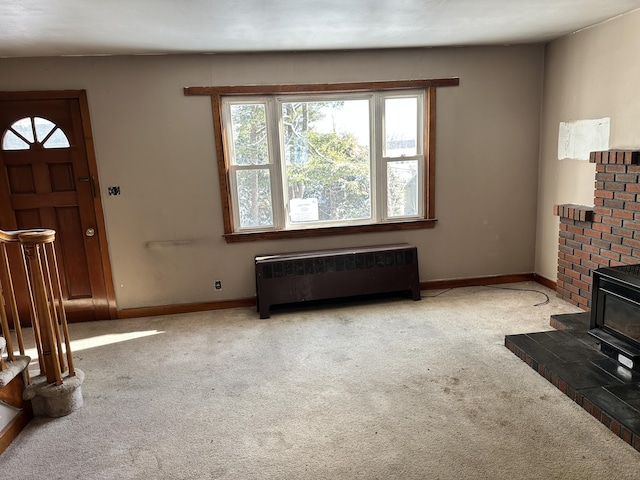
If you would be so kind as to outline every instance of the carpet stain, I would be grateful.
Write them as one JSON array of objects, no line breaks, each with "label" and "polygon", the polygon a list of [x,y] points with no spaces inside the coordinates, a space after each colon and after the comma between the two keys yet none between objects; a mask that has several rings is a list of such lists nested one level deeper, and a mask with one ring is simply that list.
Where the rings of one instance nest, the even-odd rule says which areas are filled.
[{"label": "carpet stain", "polygon": [[277,450],[281,448],[290,449],[293,445],[287,441],[283,432],[281,431],[266,431],[261,433],[257,439],[257,444],[262,448],[271,448]]},{"label": "carpet stain", "polygon": [[217,468],[209,472],[209,478],[212,480],[218,479],[222,478],[226,476],[229,470],[221,467],[222,468]]},{"label": "carpet stain", "polygon": [[499,393],[499,397],[502,399],[507,400],[511,400],[514,396],[514,392],[512,391],[502,391]]},{"label": "carpet stain", "polygon": [[445,385],[442,390],[445,394],[453,396],[456,400],[460,401],[465,398],[465,394],[463,390],[458,388],[461,383],[460,379],[457,377],[445,377],[444,381]]},{"label": "carpet stain", "polygon": [[339,352],[341,353],[338,353],[332,357],[332,361],[336,363],[343,363],[348,362],[352,360],[352,357],[348,354],[343,352]]},{"label": "carpet stain", "polygon": [[163,464],[162,460],[157,453],[150,452],[140,447],[135,447],[130,450],[131,464],[133,467],[142,468],[147,471],[163,472]]}]

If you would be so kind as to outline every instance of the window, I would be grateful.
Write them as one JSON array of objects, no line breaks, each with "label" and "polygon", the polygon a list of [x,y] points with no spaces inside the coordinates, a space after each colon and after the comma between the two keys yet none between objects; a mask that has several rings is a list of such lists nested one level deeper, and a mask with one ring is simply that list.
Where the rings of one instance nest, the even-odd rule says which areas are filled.
[{"label": "window", "polygon": [[3,150],[29,150],[33,144],[40,144],[44,149],[66,148],[70,147],[68,139],[62,130],[49,120],[39,117],[25,117],[13,123],[5,133],[2,143]]},{"label": "window", "polygon": [[412,228],[429,228],[435,224],[433,201],[434,124],[431,120],[435,113],[435,86],[458,85],[458,79],[348,84],[236,87],[193,87],[185,89],[185,94],[211,94],[225,222],[226,241],[254,240],[260,237],[276,238]]},{"label": "window", "polygon": [[232,203],[237,231],[282,230],[327,226],[379,223],[421,217],[423,188],[422,175],[423,156],[421,140],[423,92],[386,92],[355,95],[287,97],[261,97],[249,99],[231,96],[222,98],[223,123],[227,140]]}]

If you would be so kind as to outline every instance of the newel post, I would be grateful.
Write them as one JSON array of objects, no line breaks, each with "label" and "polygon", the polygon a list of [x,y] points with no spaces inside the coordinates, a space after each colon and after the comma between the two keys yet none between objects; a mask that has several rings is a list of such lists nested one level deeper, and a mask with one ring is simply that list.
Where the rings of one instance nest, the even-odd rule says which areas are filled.
[{"label": "newel post", "polygon": [[51,310],[53,299],[48,295],[45,275],[46,256],[45,245],[53,242],[55,238],[55,232],[51,230],[45,230],[41,232],[26,232],[19,235],[19,240],[22,245],[27,265],[34,302],[35,310],[35,320],[38,324],[41,337],[42,355],[46,379],[48,383],[62,384],[62,372],[66,370],[60,344],[57,338],[59,338],[57,321],[55,325]]},{"label": "newel post", "polygon": [[39,331],[41,366],[40,376],[34,378],[33,383],[25,389],[24,398],[32,401],[34,414],[55,417],[66,415],[82,406],[83,400],[80,387],[84,378],[83,372],[74,368],[70,345],[70,340],[62,296],[54,245],[55,230],[44,230],[21,231],[18,236],[23,251],[32,306],[31,311],[34,329]]}]

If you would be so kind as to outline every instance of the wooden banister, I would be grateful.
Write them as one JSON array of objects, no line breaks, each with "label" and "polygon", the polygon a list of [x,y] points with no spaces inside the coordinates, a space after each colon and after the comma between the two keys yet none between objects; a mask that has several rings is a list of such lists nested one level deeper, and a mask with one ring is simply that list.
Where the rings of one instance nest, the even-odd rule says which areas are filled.
[{"label": "wooden banister", "polygon": [[7,289],[6,294],[0,281],[0,295],[4,295],[5,300],[0,304],[0,326],[6,341],[7,361],[14,361],[15,357],[15,352],[9,326],[8,318],[5,307],[5,301],[9,304],[13,321],[20,354],[24,356],[24,343],[22,333],[19,322],[18,310],[14,292],[12,276],[10,272],[10,268],[7,250],[7,243],[18,242],[17,232],[7,231],[0,230],[0,254],[4,269],[6,273]]},{"label": "wooden banister", "polygon": [[[24,343],[14,289],[13,278],[7,252],[7,246],[13,244],[20,245],[23,261],[22,265],[26,274],[26,286],[29,296],[29,308],[34,339],[37,350],[41,376],[45,376],[48,384],[62,385],[65,372],[70,377],[75,375],[66,316],[63,301],[63,297],[54,245],[56,231],[47,229],[32,229],[34,230],[0,231],[0,252],[6,274],[7,287],[4,296],[11,309],[14,329],[20,354],[24,356]],[[7,314],[4,305],[0,305],[0,323],[2,334],[7,339],[7,360],[11,361],[15,356]]]}]

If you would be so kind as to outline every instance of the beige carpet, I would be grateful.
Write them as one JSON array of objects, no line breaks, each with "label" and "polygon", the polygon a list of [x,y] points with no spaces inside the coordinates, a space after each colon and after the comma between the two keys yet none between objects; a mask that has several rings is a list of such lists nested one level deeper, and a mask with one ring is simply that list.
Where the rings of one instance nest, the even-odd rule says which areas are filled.
[{"label": "beige carpet", "polygon": [[[550,314],[578,311],[535,283],[518,283],[510,287],[540,289],[553,297],[548,305],[533,306],[545,298],[541,294],[476,287],[456,289],[418,302],[402,299],[339,304],[318,308],[274,310],[271,320],[259,320],[255,309],[245,308],[194,314],[71,325],[76,365],[86,373],[83,409],[60,419],[36,419],[0,457],[0,478],[12,479],[520,479],[638,479],[640,453],[614,435],[505,348],[504,335],[549,330]],[[426,297],[440,292],[424,291]]]}]

